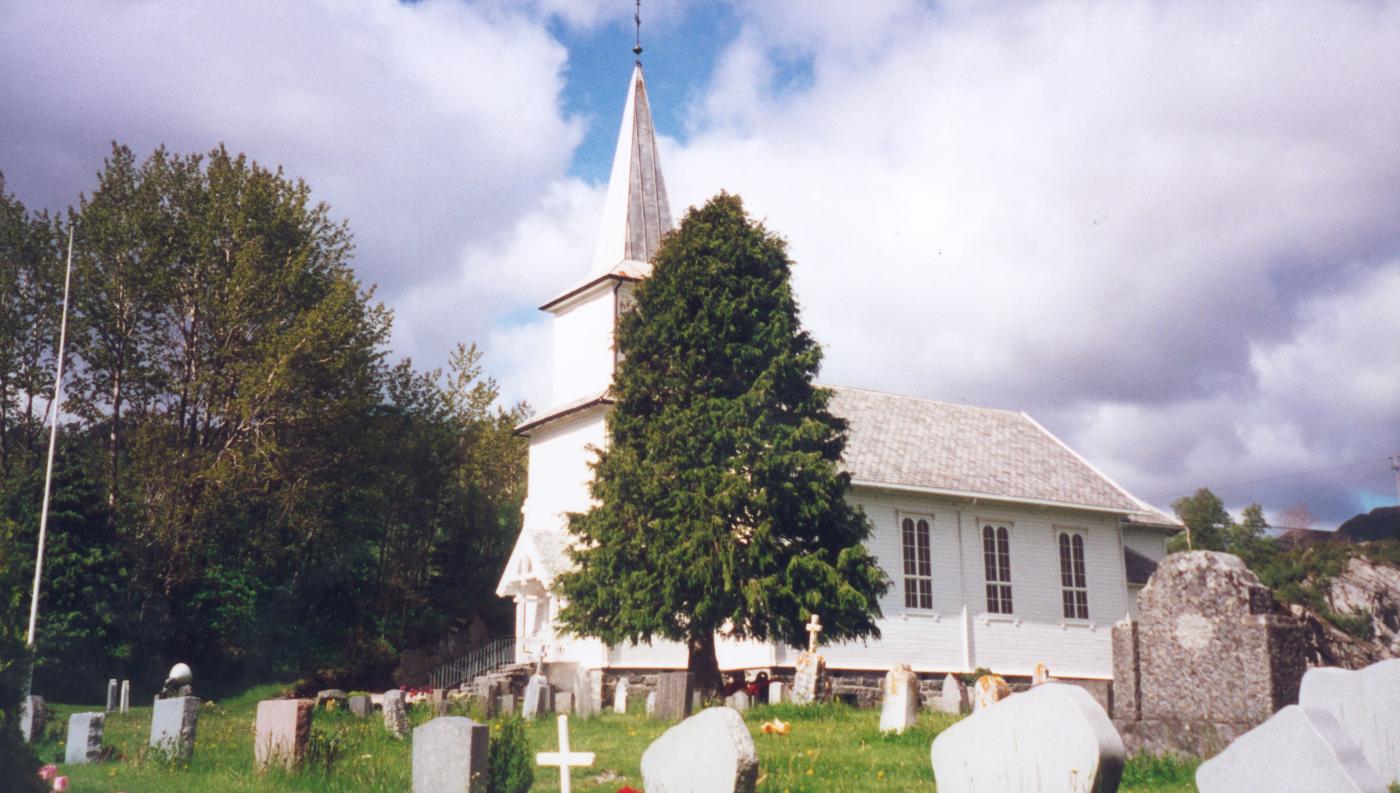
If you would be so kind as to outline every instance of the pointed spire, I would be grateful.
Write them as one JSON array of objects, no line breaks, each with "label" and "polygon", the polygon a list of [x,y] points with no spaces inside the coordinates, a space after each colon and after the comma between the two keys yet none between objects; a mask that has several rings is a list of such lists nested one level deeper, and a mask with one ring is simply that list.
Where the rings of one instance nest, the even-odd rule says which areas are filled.
[{"label": "pointed spire", "polygon": [[662,235],[674,228],[658,156],[653,124],[640,63],[636,63],[625,107],[605,204],[602,226],[591,272],[594,276],[607,274],[624,261],[651,262]]}]

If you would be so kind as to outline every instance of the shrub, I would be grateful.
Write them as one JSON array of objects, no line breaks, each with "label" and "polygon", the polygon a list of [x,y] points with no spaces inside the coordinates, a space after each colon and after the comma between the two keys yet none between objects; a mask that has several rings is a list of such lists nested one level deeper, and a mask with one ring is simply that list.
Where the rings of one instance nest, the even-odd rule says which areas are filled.
[{"label": "shrub", "polygon": [[487,793],[528,793],[533,783],[533,765],[523,722],[519,717],[510,716],[499,720],[492,726],[488,765]]}]

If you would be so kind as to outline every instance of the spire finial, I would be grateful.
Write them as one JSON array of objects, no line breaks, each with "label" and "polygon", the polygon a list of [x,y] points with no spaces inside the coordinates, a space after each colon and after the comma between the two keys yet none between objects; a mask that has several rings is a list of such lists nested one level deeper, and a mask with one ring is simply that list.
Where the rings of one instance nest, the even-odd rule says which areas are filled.
[{"label": "spire finial", "polygon": [[636,32],[636,36],[633,49],[634,54],[638,59],[638,63],[640,63],[640,55],[643,49],[640,43],[640,25],[641,27],[640,10],[641,0],[636,0],[636,9],[634,15],[634,19]]}]

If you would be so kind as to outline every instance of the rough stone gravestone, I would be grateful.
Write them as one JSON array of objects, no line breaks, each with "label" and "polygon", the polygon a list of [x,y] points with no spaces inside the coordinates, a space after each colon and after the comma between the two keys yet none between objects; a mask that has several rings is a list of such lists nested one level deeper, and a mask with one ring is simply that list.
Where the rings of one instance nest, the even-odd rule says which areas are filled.
[{"label": "rough stone gravestone", "polygon": [[438,717],[413,730],[412,743],[412,793],[480,793],[486,789],[489,733],[489,727],[464,717]]},{"label": "rough stone gravestone", "polygon": [[656,701],[653,714],[657,718],[670,721],[679,721],[692,713],[692,696],[694,692],[694,678],[689,672],[660,672],[657,677]]},{"label": "rough stone gravestone", "polygon": [[795,667],[795,673],[790,698],[794,704],[810,704],[822,699],[825,679],[825,662],[822,656],[812,651],[803,651],[798,657]]},{"label": "rough stone gravestone", "polygon": [[647,716],[654,716],[656,707],[657,695],[655,690],[648,692],[645,701],[645,711]]},{"label": "rough stone gravestone", "polygon": [[1362,751],[1326,711],[1311,711],[1293,704],[1284,708],[1261,725],[1240,736],[1223,751],[1200,766],[1196,774],[1197,789],[1202,793],[1237,793],[1241,791],[1266,791],[1270,793],[1386,793],[1387,786],[1366,762]]},{"label": "rough stone gravestone", "polygon": [[515,709],[516,698],[514,694],[507,693],[502,695],[498,698],[497,713],[501,715],[510,715],[514,713]]},{"label": "rough stone gravestone", "polygon": [[498,679],[482,677],[476,679],[473,683],[473,698],[480,703],[488,718],[494,716],[498,697],[502,692]]},{"label": "rough stone gravestone", "polygon": [[189,759],[194,752],[200,703],[199,698],[190,696],[158,700],[153,708],[149,746],[173,758]]},{"label": "rough stone gravestone", "polygon": [[726,699],[726,705],[741,713],[746,712],[750,705],[750,699],[746,690],[740,689],[734,692]]},{"label": "rough stone gravestone", "polygon": [[300,766],[304,761],[311,730],[312,714],[316,704],[309,699],[281,699],[263,701],[258,704],[255,722],[254,762],[255,770],[261,772],[274,765],[291,770]]},{"label": "rough stone gravestone", "polygon": [[958,677],[952,674],[947,674],[942,683],[938,705],[938,711],[955,715],[965,713],[969,710],[969,701],[966,687]]},{"label": "rough stone gravestone", "polygon": [[1312,668],[1305,673],[1300,688],[1299,705],[1310,712],[1321,711],[1329,713],[1360,749],[1368,763],[1386,784],[1400,783],[1400,659],[1389,659],[1355,671],[1336,668]]},{"label": "rough stone gravestone", "polygon": [[773,681],[769,683],[768,692],[768,704],[778,704],[784,701],[784,683],[781,681]]},{"label": "rough stone gravestone", "polygon": [[984,675],[976,681],[974,688],[972,711],[976,712],[990,707],[1011,695],[1011,690],[1004,678],[996,675]]},{"label": "rough stone gravestone", "polygon": [[574,702],[574,714],[579,718],[583,719],[590,718],[597,715],[601,708],[601,670],[588,670],[578,666],[574,671],[572,678],[572,690]]},{"label": "rough stone gravestone", "polygon": [[110,679],[107,688],[105,712],[109,713],[117,711],[119,706],[119,681],[116,679]]},{"label": "rough stone gravestone", "polygon": [[348,705],[348,698],[345,691],[338,689],[321,690],[317,693],[315,701],[315,708],[319,710],[323,708],[328,709],[345,709]]},{"label": "rough stone gravestone", "polygon": [[568,715],[573,711],[574,705],[574,696],[573,692],[562,691],[554,694],[554,709],[557,714],[563,714]]},{"label": "rough stone gravestone", "polygon": [[42,696],[30,695],[22,701],[20,721],[20,730],[24,741],[28,743],[42,737],[47,717],[46,703]]},{"label": "rough stone gravestone", "polygon": [[880,731],[901,734],[910,727],[914,726],[917,720],[919,689],[918,679],[907,664],[898,664],[885,676],[883,686],[883,699],[880,722]]},{"label": "rough stone gravestone", "polygon": [[1087,691],[1071,684],[1047,683],[1002,701],[997,706],[978,711],[940,733],[931,746],[931,760],[939,793],[972,793],[979,790],[1006,793],[1059,790],[1087,793],[1111,793],[1117,789],[1126,758],[1125,748],[1108,715]]},{"label": "rough stone gravestone", "polygon": [[382,709],[385,728],[393,737],[402,738],[408,736],[409,722],[403,690],[396,689],[384,692],[382,703]]},{"label": "rough stone gravestone", "polygon": [[119,703],[119,713],[126,714],[129,712],[130,704],[130,680],[123,680],[121,684]]},{"label": "rough stone gravestone", "polygon": [[84,764],[100,761],[102,754],[102,740],[106,713],[96,712],[73,713],[69,718],[65,747],[65,764]]},{"label": "rough stone gravestone", "polygon": [[1032,686],[1040,685],[1052,680],[1048,667],[1043,663],[1038,662],[1034,668],[1032,678]]},{"label": "rough stone gravestone", "polygon": [[1306,633],[1299,622],[1276,607],[1271,593],[1238,557],[1218,552],[1196,551],[1169,555],[1163,560],[1138,597],[1138,620],[1113,626],[1115,717],[1129,751],[1178,752],[1205,757],[1221,750],[1229,741],[1262,723],[1283,706],[1297,702],[1300,681],[1306,668]]},{"label": "rough stone gravestone", "polygon": [[532,720],[550,711],[552,707],[551,696],[551,691],[548,679],[545,675],[537,673],[531,676],[525,688],[522,710],[523,717],[527,720]]},{"label": "rough stone gravestone", "polygon": [[614,689],[613,706],[614,713],[623,714],[627,713],[627,701],[630,684],[626,677],[620,677],[617,682]]},{"label": "rough stone gravestone", "polygon": [[373,713],[373,705],[371,697],[367,695],[357,695],[349,697],[349,709],[351,713],[360,718],[367,718]]},{"label": "rough stone gravestone", "polygon": [[740,714],[727,706],[706,709],[670,728],[647,748],[641,760],[641,771],[646,793],[669,793],[718,792],[753,793],[758,775],[758,759],[752,738]]}]

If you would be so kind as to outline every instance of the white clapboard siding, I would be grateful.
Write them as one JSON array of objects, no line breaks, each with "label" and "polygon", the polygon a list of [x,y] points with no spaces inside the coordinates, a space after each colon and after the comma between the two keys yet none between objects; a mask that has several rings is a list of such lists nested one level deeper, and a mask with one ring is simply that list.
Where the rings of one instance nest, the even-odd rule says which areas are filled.
[{"label": "white clapboard siding", "polygon": [[1155,561],[1159,561],[1166,556],[1167,534],[1161,529],[1155,528],[1127,526],[1123,530],[1123,545]]},{"label": "white clapboard siding", "polygon": [[557,406],[600,393],[611,385],[614,367],[614,348],[613,335],[616,310],[615,293],[610,283],[606,283],[557,311],[553,323],[553,354],[552,405]]}]

